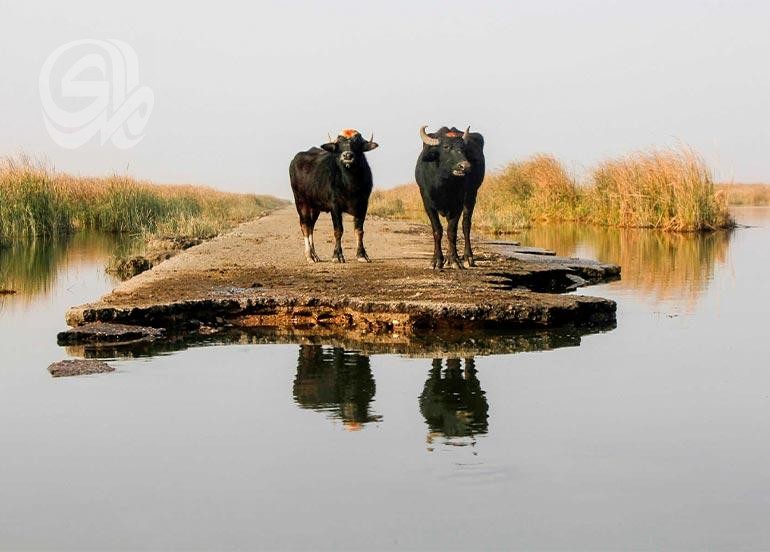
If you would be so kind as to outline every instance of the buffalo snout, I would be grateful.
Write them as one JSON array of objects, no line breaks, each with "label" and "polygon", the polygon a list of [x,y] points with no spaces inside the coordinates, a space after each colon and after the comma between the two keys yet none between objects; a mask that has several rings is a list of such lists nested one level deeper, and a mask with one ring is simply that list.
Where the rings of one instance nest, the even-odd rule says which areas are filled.
[{"label": "buffalo snout", "polygon": [[456,164],[452,171],[455,176],[465,176],[469,172],[471,168],[471,164],[466,159]]},{"label": "buffalo snout", "polygon": [[345,151],[341,153],[340,158],[341,162],[346,165],[349,165],[353,163],[355,159],[355,154],[351,151]]}]

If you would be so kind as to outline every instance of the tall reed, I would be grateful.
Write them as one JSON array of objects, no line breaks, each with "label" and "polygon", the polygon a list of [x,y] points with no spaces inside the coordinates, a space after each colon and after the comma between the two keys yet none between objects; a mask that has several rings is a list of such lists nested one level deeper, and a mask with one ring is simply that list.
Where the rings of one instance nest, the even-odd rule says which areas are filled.
[{"label": "tall reed", "polygon": [[728,204],[738,206],[770,206],[770,184],[748,184],[736,183],[724,184],[716,184],[717,190],[723,192],[727,198]]},{"label": "tall reed", "polygon": [[574,220],[577,216],[579,192],[575,181],[555,158],[549,155],[538,154],[523,162],[511,163],[502,170],[489,175],[480,191],[474,213],[474,220],[477,226],[493,232],[504,232],[510,229],[528,226],[535,221]]},{"label": "tall reed", "polygon": [[0,161],[0,235],[4,238],[23,236],[49,236],[67,233],[73,229],[72,213],[70,203],[63,201],[64,189],[60,181],[56,181],[41,164],[35,164],[25,157],[14,159],[8,158]]},{"label": "tall reed", "polygon": [[[726,195],[716,190],[709,169],[698,155],[688,149],[642,152],[602,163],[589,173],[585,182],[580,183],[552,156],[540,154],[522,162],[516,162],[488,175],[479,191],[474,218],[475,227],[485,232],[504,233],[527,227],[539,221],[577,221],[606,226],[658,228],[671,231],[697,231],[728,227],[734,224],[728,212]],[[375,215],[416,220],[425,219],[417,186],[413,184],[374,193],[370,203],[370,212]]]},{"label": "tall reed", "polygon": [[585,219],[589,222],[608,226],[658,228],[675,231],[711,230],[732,225],[725,195],[715,190],[712,174],[701,157],[687,149],[636,153],[625,157],[607,161],[599,165],[592,173],[590,186],[586,189],[586,204]]},{"label": "tall reed", "polygon": [[255,217],[284,202],[267,196],[227,193],[204,187],[184,185],[158,185],[124,176],[111,176],[102,178],[76,177],[59,173],[26,157],[17,157],[0,160],[0,236],[6,239],[24,236],[54,236],[68,233],[78,229],[95,229],[108,232],[185,234],[200,237],[209,237],[225,228]]}]

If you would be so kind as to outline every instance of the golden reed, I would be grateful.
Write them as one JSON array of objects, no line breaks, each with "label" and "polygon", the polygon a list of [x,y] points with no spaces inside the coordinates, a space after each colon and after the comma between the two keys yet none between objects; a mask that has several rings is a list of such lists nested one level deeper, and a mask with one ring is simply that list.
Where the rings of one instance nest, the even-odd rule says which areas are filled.
[{"label": "golden reed", "polygon": [[[506,233],[543,221],[575,221],[605,226],[657,228],[669,231],[699,231],[730,227],[734,224],[729,214],[726,194],[716,189],[710,171],[700,156],[686,149],[640,152],[601,163],[589,173],[585,183],[578,183],[559,161],[550,155],[538,154],[525,161],[512,163],[500,170],[489,174],[480,189],[473,223],[479,230],[494,233]],[[370,213],[386,217],[416,220],[425,219],[417,185],[411,184],[388,190],[375,190],[370,203]]]}]

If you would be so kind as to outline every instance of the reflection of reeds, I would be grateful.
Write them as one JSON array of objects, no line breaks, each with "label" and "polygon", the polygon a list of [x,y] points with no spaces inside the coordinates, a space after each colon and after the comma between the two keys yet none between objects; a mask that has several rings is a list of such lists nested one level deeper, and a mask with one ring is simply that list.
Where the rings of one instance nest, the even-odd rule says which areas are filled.
[{"label": "reflection of reeds", "polygon": [[[489,174],[479,192],[474,218],[475,227],[486,232],[504,233],[542,221],[581,221],[604,226],[657,228],[674,231],[710,230],[732,226],[724,194],[715,191],[710,171],[701,158],[689,150],[664,150],[638,153],[625,157],[604,162],[591,172],[586,183],[580,186],[557,159],[548,155],[537,155],[523,162],[512,163],[500,171]],[[407,219],[425,219],[418,190],[414,184],[388,190],[374,192],[370,204],[370,212],[376,215]]]},{"label": "reflection of reeds", "polygon": [[54,286],[58,273],[72,262],[92,262],[101,261],[117,250],[133,248],[136,240],[98,233],[84,232],[68,236],[56,236],[44,238],[29,238],[14,240],[0,250],[0,289],[7,289],[15,291],[7,300],[20,301],[31,301],[35,296],[48,292]]},{"label": "reflection of reeds", "polygon": [[68,237],[57,239],[28,239],[12,242],[0,251],[0,288],[13,290],[19,295],[26,296],[48,291],[52,286],[58,269],[62,262],[66,252]]},{"label": "reflection of reeds", "polygon": [[523,243],[551,249],[562,255],[594,257],[602,261],[618,264],[622,267],[622,280],[615,284],[619,288],[635,290],[658,301],[679,300],[688,305],[694,304],[713,276],[716,263],[723,263],[726,259],[731,235],[730,231],[711,232],[703,234],[665,232],[649,229],[624,229],[596,227],[567,223],[555,225],[539,225],[523,231],[520,235]]}]

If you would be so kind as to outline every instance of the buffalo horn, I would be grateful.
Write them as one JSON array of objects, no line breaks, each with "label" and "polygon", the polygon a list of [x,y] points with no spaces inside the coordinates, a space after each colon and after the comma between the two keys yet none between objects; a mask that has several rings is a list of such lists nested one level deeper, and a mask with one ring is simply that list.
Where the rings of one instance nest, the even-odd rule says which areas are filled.
[{"label": "buffalo horn", "polygon": [[426,132],[427,125],[420,127],[420,136],[424,144],[430,146],[435,146],[439,145],[440,141],[439,139],[430,137]]}]

